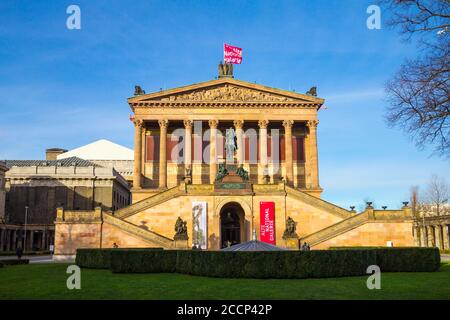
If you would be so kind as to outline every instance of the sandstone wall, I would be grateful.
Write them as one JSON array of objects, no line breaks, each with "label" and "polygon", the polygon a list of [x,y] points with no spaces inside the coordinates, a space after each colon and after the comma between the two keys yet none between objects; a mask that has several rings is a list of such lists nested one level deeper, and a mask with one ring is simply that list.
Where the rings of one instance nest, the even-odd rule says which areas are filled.
[{"label": "sandstone wall", "polygon": [[413,222],[391,221],[387,222],[369,221],[367,223],[338,236],[314,246],[314,249],[326,249],[332,246],[386,246],[388,241],[392,241],[394,247],[409,246],[415,246],[412,230]]}]

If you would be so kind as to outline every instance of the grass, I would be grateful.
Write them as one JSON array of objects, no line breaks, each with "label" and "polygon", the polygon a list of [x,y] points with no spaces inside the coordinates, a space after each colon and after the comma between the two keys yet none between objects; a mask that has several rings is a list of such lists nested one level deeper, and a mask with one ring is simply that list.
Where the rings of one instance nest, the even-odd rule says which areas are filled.
[{"label": "grass", "polygon": [[68,264],[37,264],[13,266],[6,266],[0,269],[0,299],[181,299],[185,300],[194,299],[450,299],[450,263],[442,263],[441,269],[437,272],[431,273],[383,273],[381,279],[381,290],[368,290],[366,286],[367,277],[357,277],[318,279],[289,279],[283,280],[271,279],[267,280],[255,279],[229,279],[201,277],[178,274],[113,274],[107,270],[81,269],[81,290],[69,290],[65,287],[68,275],[66,271]]}]

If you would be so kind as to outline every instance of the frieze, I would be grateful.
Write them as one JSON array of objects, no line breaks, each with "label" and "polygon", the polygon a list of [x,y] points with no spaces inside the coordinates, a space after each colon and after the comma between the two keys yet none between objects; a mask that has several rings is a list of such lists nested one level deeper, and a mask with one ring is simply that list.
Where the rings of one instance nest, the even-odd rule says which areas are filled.
[{"label": "frieze", "polygon": [[170,96],[157,99],[161,101],[295,101],[294,99],[279,95],[272,94],[231,85],[222,86],[213,88],[194,90],[186,93],[170,95]]}]

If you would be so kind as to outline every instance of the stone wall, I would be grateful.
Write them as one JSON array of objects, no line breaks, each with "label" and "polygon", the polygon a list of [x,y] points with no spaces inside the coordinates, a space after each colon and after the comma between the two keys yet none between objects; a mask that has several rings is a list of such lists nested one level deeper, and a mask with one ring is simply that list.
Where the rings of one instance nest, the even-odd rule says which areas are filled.
[{"label": "stone wall", "polygon": [[[207,203],[207,227],[208,249],[220,249],[221,229],[220,213],[223,208],[231,203],[242,207],[241,243],[252,239],[252,230],[255,229],[259,239],[260,215],[259,209],[261,201],[273,201],[275,205],[275,219],[276,245],[283,247],[288,246],[287,241],[282,238],[287,217],[291,217],[297,224],[297,232],[299,239],[325,232],[325,239],[316,242],[313,249],[325,249],[331,246],[386,246],[388,241],[392,241],[394,246],[414,246],[409,207],[401,210],[383,211],[370,209],[358,215],[354,213],[312,196],[285,189],[283,184],[277,185],[253,185],[253,192],[239,195],[215,193],[211,185],[182,185],[158,194],[152,203],[151,197],[107,216],[107,220],[94,218],[94,212],[67,212],[63,222],[57,222],[56,235],[65,234],[62,240],[56,243],[66,249],[58,249],[58,252],[73,252],[75,247],[68,239],[73,239],[82,234],[78,247],[112,247],[114,243],[122,247],[160,247],[173,248],[174,225],[177,218],[180,217],[187,222],[188,236],[187,248],[192,248],[192,201],[203,201]],[[87,232],[83,233],[83,229],[90,214],[92,225],[86,228]],[[98,234],[93,234],[92,228],[99,231],[101,242],[98,238]],[[344,224],[347,228],[333,228],[338,225]],[[86,239],[89,234],[94,235],[91,240]],[[99,230],[94,225],[103,223]],[[359,215],[363,219],[356,219]],[[158,237],[163,240],[158,242]],[[358,224],[352,224],[355,220]]]},{"label": "stone wall", "polygon": [[387,246],[387,242],[390,241],[394,247],[411,246],[415,246],[412,230],[413,221],[370,221],[362,225],[343,234],[337,236],[331,239],[314,246],[314,249],[326,249],[335,246]]}]

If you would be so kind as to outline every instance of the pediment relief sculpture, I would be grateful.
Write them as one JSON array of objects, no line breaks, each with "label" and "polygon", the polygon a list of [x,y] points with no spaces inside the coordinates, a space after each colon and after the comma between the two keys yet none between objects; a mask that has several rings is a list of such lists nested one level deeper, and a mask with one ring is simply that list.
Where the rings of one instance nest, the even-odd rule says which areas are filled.
[{"label": "pediment relief sculpture", "polygon": [[240,87],[231,85],[227,85],[219,87],[195,90],[185,93],[176,94],[161,98],[160,101],[295,101],[294,99],[278,95],[271,94],[255,90]]}]

